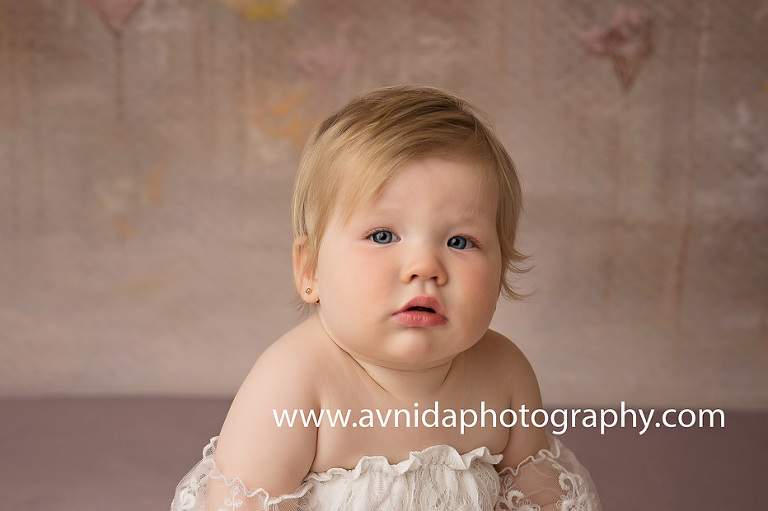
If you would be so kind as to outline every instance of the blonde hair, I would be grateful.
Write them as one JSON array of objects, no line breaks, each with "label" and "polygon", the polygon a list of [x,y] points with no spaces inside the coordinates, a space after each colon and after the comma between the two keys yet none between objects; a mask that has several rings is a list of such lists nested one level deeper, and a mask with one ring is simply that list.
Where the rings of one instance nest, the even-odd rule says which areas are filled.
[{"label": "blonde hair", "polygon": [[450,93],[437,88],[408,85],[397,85],[373,90],[359,95],[317,127],[304,148],[295,184],[292,205],[292,223],[295,251],[297,245],[305,252],[303,268],[295,268],[298,287],[299,276],[315,272],[322,236],[333,214],[338,213],[345,222],[357,208],[371,202],[400,169],[414,160],[437,154],[466,157],[485,170],[499,193],[496,227],[501,249],[502,267],[500,278],[500,293],[513,299],[521,298],[512,285],[512,274],[527,271],[521,264],[527,259],[515,246],[518,223],[522,212],[521,187],[513,161],[488,124],[481,119],[481,113],[468,102]]}]

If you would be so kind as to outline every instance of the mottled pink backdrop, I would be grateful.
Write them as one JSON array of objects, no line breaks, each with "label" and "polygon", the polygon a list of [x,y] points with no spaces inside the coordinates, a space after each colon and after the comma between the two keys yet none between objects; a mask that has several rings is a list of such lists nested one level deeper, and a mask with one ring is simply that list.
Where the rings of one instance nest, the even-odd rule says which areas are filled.
[{"label": "mottled pink backdrop", "polygon": [[232,395],[261,350],[300,319],[292,305],[288,201],[300,150],[313,125],[361,89],[402,82],[416,82],[450,88],[488,110],[521,170],[527,203],[521,242],[537,266],[520,284],[538,293],[524,303],[501,303],[493,326],[516,341],[533,361],[549,404],[664,405],[766,409],[768,402],[768,9],[763,1],[539,1],[165,0],[0,0],[0,391],[2,396],[151,394]]}]

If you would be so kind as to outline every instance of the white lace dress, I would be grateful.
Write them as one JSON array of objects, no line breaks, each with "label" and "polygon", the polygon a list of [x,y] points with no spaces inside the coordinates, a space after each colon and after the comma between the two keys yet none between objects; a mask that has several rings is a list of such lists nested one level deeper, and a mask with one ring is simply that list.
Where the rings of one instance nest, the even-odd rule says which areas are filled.
[{"label": "white lace dress", "polygon": [[600,511],[599,498],[588,472],[559,440],[550,436],[550,447],[523,461],[515,469],[505,468],[499,474],[493,466],[501,460],[501,455],[492,455],[485,446],[462,455],[449,445],[438,445],[411,454],[408,460],[392,465],[383,457],[363,457],[353,470],[334,468],[322,473],[310,473],[298,490],[288,495],[270,496],[262,489],[248,489],[238,477],[231,478],[219,471],[214,461],[217,438],[212,439],[203,452],[203,458],[179,483],[170,511],[286,511],[386,510],[397,511],[415,510],[498,511]]}]

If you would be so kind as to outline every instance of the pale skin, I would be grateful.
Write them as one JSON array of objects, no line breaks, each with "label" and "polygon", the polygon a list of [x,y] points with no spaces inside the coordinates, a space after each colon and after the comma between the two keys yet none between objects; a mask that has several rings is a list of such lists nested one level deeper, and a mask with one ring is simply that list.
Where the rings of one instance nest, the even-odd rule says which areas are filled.
[{"label": "pale skin", "polygon": [[[309,472],[322,472],[335,467],[352,469],[363,456],[384,456],[393,464],[408,459],[410,452],[436,445],[450,445],[462,454],[482,446],[503,457],[497,468],[512,467],[548,445],[543,430],[532,427],[471,427],[462,434],[457,427],[407,427],[341,428],[322,423],[319,427],[276,427],[272,409],[350,410],[375,409],[424,409],[438,402],[440,409],[477,409],[484,400],[486,408],[502,409],[541,408],[541,399],[536,377],[527,359],[510,340],[488,328],[499,296],[502,263],[496,229],[497,194],[476,165],[465,159],[444,155],[419,159],[403,167],[371,204],[360,207],[345,224],[336,213],[323,235],[317,267],[301,273],[305,254],[299,241],[293,249],[297,284],[308,304],[318,302],[315,314],[275,342],[257,361],[235,398],[219,438],[215,460],[224,474],[238,475],[249,488],[263,488],[273,496],[295,491]],[[434,310],[402,312],[414,299]]]}]

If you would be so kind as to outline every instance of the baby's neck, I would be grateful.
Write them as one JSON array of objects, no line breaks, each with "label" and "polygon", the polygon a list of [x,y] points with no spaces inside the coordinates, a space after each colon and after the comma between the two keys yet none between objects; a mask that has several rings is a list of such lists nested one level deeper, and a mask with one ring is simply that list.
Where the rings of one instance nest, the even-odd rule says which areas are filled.
[{"label": "baby's neck", "polygon": [[394,367],[383,365],[360,354],[349,352],[333,340],[324,326],[319,313],[308,320],[307,324],[314,328],[339,350],[352,360],[361,377],[370,381],[395,399],[407,402],[413,402],[426,399],[430,400],[439,398],[441,394],[452,391],[448,388],[456,378],[448,378],[462,366],[464,358],[463,352],[450,359],[436,362],[428,367],[411,368],[407,367]]},{"label": "baby's neck", "polygon": [[362,370],[383,390],[396,399],[406,402],[415,402],[426,399],[435,399],[444,389],[447,380],[457,358],[455,358],[447,362],[431,368],[415,370],[404,370],[385,367],[380,366],[356,359]]}]

